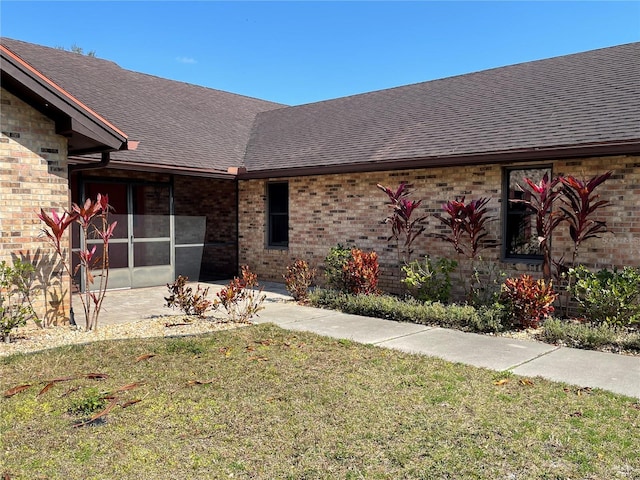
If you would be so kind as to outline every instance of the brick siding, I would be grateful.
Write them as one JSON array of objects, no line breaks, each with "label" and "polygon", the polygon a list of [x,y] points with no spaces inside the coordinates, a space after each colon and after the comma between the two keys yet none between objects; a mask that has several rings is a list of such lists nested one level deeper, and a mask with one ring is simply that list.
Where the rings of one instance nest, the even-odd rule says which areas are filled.
[{"label": "brick siding", "polygon": [[[451,245],[431,236],[446,228],[431,214],[441,211],[441,205],[451,199],[466,196],[467,200],[480,197],[491,197],[488,208],[495,221],[488,223],[490,238],[501,241],[501,206],[503,167],[521,164],[437,168],[353,174],[330,175],[241,181],[239,185],[240,196],[239,251],[240,264],[248,264],[265,280],[281,281],[286,264],[296,258],[302,258],[320,267],[330,247],[340,243],[378,252],[381,269],[380,289],[397,293],[400,289],[397,248],[388,242],[391,227],[380,223],[388,213],[385,194],[376,188],[377,182],[394,188],[403,180],[412,185],[413,198],[424,200],[417,214],[428,214],[425,234],[415,242],[413,258],[428,254],[432,256],[457,258]],[[580,249],[578,261],[592,267],[640,265],[640,219],[637,214],[640,203],[640,157],[616,156],[543,162],[539,165],[553,165],[553,175],[568,174],[583,178],[613,170],[615,175],[598,188],[602,199],[609,200],[614,204],[602,211],[600,220],[606,220],[611,233],[604,233],[601,239],[588,240]],[[289,181],[289,249],[271,249],[265,247],[266,203],[266,181]],[[498,263],[500,268],[510,275],[522,272],[539,273],[540,265],[500,263],[500,248],[482,251],[484,259]],[[554,234],[553,253],[555,258],[571,258],[572,243],[564,226]],[[463,275],[470,274],[470,264],[461,263]]]},{"label": "brick siding", "polygon": [[[15,257],[34,263],[40,280],[32,290],[34,306],[39,317],[49,323],[62,322],[68,316],[69,302],[69,280],[63,277],[62,290],[59,275],[60,267],[52,249],[41,234],[41,222],[36,216],[41,207],[48,211],[55,210],[59,212],[68,207],[67,154],[67,142],[65,138],[55,134],[55,123],[4,89],[0,89],[0,106],[2,113],[2,132],[0,140],[0,261],[4,260],[10,264]],[[47,295],[43,294],[42,284],[48,285]]]}]

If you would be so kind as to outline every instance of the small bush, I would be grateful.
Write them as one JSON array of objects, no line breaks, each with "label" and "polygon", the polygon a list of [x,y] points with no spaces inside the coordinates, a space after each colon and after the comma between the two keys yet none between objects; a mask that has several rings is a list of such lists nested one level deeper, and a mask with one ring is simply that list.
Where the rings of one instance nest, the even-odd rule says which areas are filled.
[{"label": "small bush", "polygon": [[569,290],[580,306],[582,312],[592,323],[622,326],[630,326],[635,323],[640,323],[640,268],[626,267],[620,272],[615,268],[611,271],[604,269],[594,273],[582,266],[569,270],[569,275],[571,280]]},{"label": "small bush", "polygon": [[339,244],[331,248],[324,260],[325,276],[327,286],[336,290],[343,292],[347,292],[347,285],[346,285],[343,273],[343,269],[346,264],[351,258],[351,254],[352,248]]},{"label": "small bush", "polygon": [[555,310],[552,304],[557,297],[557,293],[553,289],[552,282],[546,283],[543,279],[535,280],[529,275],[524,274],[519,277],[506,279],[502,287],[500,301],[506,308],[512,316],[513,325],[528,328],[537,328],[540,321],[548,316]]},{"label": "small bush", "polygon": [[472,320],[472,330],[479,332],[483,332],[487,333],[492,332],[500,332],[506,330],[510,323],[510,312],[506,307],[498,302],[497,302],[490,306],[483,306],[478,308],[478,316]]},{"label": "small bush", "polygon": [[405,277],[402,281],[408,288],[411,295],[418,300],[424,302],[430,302],[437,301],[445,303],[449,301],[451,289],[451,284],[450,273],[457,267],[458,263],[454,260],[450,260],[446,258],[441,258],[434,262],[427,254],[422,262],[415,260],[408,264],[402,267]]},{"label": "small bush", "polygon": [[473,262],[473,273],[469,283],[469,297],[468,299],[471,304],[480,308],[489,305],[499,302],[502,284],[507,276],[505,272],[501,270],[498,263],[483,259],[480,255],[477,260]]},{"label": "small bush", "polygon": [[249,266],[245,265],[241,267],[241,278],[236,277],[225,287],[221,291],[217,293],[218,303],[223,306],[233,322],[248,323],[251,318],[264,308],[262,304],[266,298],[261,287],[259,287],[256,274],[250,271]]},{"label": "small bush", "polygon": [[622,333],[615,328],[605,324],[597,325],[563,321],[562,320],[550,318],[545,321],[543,325],[543,330],[540,336],[542,340],[554,344],[561,343],[570,347],[586,349],[596,349],[611,345],[619,345],[618,340]]},{"label": "small bush", "polygon": [[26,325],[27,320],[35,316],[29,298],[29,279],[35,270],[32,265],[17,259],[11,266],[4,261],[0,262],[0,334],[5,342],[9,342],[11,333],[15,328]]},{"label": "small bush", "polygon": [[80,396],[72,401],[68,411],[72,414],[82,416],[88,416],[105,408],[107,404],[106,394],[98,389],[93,387],[85,389]]},{"label": "small bush", "polygon": [[316,271],[314,268],[310,268],[306,261],[298,259],[286,267],[286,272],[283,276],[287,291],[289,291],[295,300],[302,301],[307,299],[309,289],[312,284],[315,277]]},{"label": "small bush", "polygon": [[348,292],[354,294],[373,294],[377,292],[377,286],[379,274],[379,267],[377,254],[373,251],[367,252],[355,248],[351,250],[351,256],[343,266],[343,278]]},{"label": "small bush", "polygon": [[198,285],[195,294],[192,288],[186,286],[188,278],[181,275],[172,283],[167,285],[170,295],[169,297],[165,297],[166,306],[170,308],[178,308],[186,315],[195,315],[203,319],[207,311],[215,307],[214,303],[207,298],[209,287],[203,289]]}]

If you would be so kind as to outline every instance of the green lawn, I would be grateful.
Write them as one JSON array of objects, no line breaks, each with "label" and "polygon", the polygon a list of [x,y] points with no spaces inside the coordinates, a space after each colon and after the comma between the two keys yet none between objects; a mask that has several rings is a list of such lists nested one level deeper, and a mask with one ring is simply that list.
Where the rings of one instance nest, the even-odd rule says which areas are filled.
[{"label": "green lawn", "polygon": [[[590,391],[538,379],[526,379],[433,359],[301,333],[292,333],[267,324],[195,337],[104,342],[0,359],[0,387],[2,392],[26,383],[33,386],[12,396],[0,398],[0,475],[8,473],[10,479],[80,479],[339,478],[485,478],[489,479],[566,478],[640,478],[640,407],[636,400],[602,391]],[[109,405],[109,413],[82,427],[73,426]],[[48,381],[65,377],[75,378],[55,383],[38,397]],[[103,380],[85,376],[91,372],[108,375]]]}]

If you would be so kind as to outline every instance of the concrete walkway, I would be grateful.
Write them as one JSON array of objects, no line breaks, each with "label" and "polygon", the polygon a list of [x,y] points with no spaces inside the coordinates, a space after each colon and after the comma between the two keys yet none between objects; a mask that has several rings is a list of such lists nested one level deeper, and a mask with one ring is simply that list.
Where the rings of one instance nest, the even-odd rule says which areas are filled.
[{"label": "concrete walkway", "polygon": [[[254,323],[273,323],[285,329],[311,332],[326,336],[442,358],[446,360],[501,371],[508,370],[516,374],[532,378],[537,376],[583,387],[600,388],[640,399],[640,357],[629,356],[555,346],[543,343],[468,333],[447,329],[346,314],[335,311],[302,306],[286,300],[291,300],[282,284],[265,283],[266,307]],[[127,322],[137,319],[170,314],[171,310],[164,306],[165,286],[130,290],[110,291],[105,298],[100,320],[101,325]],[[76,323],[83,324],[82,309],[79,301],[75,300]],[[214,295],[226,282],[206,284],[211,287],[209,295]]]}]

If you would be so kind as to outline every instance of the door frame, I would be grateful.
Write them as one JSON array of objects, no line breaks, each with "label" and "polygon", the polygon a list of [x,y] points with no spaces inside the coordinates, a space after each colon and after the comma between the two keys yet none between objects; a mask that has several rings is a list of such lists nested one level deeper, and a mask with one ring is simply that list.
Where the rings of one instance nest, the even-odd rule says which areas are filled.
[{"label": "door frame", "polygon": [[[109,268],[109,289],[123,289],[162,285],[172,282],[175,277],[175,230],[173,177],[167,182],[152,181],[117,178],[110,178],[87,176],[78,176],[79,197],[83,200],[86,196],[86,184],[92,183],[125,185],[127,194],[127,238],[111,239],[110,243],[127,244],[128,260],[128,266],[121,268]],[[137,239],[133,236],[134,218],[134,206],[133,191],[135,186],[156,186],[167,187],[169,192],[169,237],[144,237]],[[169,242],[169,264],[146,266],[135,266],[135,251],[136,239],[138,243]],[[85,291],[85,276],[81,275],[80,281],[82,291]],[[88,245],[102,243],[101,239],[88,241]],[[80,248],[85,249],[84,240],[81,236],[80,241]]]}]

